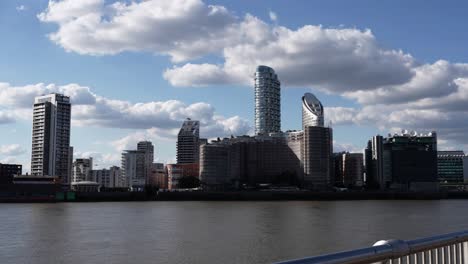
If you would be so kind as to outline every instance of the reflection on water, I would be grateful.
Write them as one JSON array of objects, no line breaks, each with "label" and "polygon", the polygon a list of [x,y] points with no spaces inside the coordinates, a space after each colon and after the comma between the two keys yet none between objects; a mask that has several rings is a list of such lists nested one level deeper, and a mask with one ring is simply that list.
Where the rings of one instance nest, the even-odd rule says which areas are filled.
[{"label": "reflection on water", "polygon": [[0,204],[0,254],[3,263],[201,263],[264,263],[368,246],[381,239],[399,238],[408,239],[468,229],[468,200],[444,200],[440,201],[347,201],[325,202],[301,201],[281,202],[151,202],[95,203],[23,204]]}]

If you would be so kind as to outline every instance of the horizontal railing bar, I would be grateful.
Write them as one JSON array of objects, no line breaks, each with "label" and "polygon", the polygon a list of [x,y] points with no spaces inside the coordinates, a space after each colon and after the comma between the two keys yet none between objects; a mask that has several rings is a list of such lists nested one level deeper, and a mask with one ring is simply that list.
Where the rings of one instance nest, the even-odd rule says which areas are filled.
[{"label": "horizontal railing bar", "polygon": [[380,261],[385,259],[392,258],[393,254],[392,247],[389,245],[382,245],[384,246],[379,246],[360,249],[350,251],[346,251],[332,254],[313,257],[280,262],[282,264],[313,264],[317,263],[330,264],[357,264]]},{"label": "horizontal railing bar", "polygon": [[401,258],[410,255],[436,249],[447,246],[468,241],[468,231],[462,231],[453,233],[429,237],[406,241],[398,240],[389,240],[385,242],[387,244],[380,244],[376,246],[354,250],[324,255],[293,260],[281,262],[278,264],[314,264],[318,263],[329,264],[363,264],[377,262],[392,259]]}]

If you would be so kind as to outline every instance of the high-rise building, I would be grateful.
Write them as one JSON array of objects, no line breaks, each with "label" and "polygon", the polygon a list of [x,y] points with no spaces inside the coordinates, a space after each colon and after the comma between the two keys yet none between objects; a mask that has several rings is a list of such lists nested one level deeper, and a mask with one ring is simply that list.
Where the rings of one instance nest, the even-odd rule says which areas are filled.
[{"label": "high-rise building", "polygon": [[438,178],[439,182],[444,183],[464,183],[464,177],[465,171],[464,164],[466,164],[466,161],[468,158],[463,151],[437,151],[437,160]]},{"label": "high-rise building", "polygon": [[332,176],[333,164],[332,160],[333,150],[333,146],[332,129],[327,127],[313,126],[306,126],[304,129],[304,152],[303,156],[304,172],[303,185],[305,188],[317,190],[326,190],[333,184],[331,174]]},{"label": "high-rise building", "polygon": [[126,187],[129,187],[133,191],[142,191],[146,183],[146,170],[145,163],[146,159],[145,152],[136,150],[125,150],[122,154],[121,167],[122,171],[121,172],[121,177],[124,179]]},{"label": "high-rise building", "polygon": [[200,122],[195,120],[187,119],[183,124],[178,134],[177,145],[177,164],[199,163],[200,140],[199,135],[200,131]]},{"label": "high-rise building", "polygon": [[332,129],[328,127],[324,127],[324,113],[322,104],[312,93],[306,93],[302,98],[302,125],[304,133],[303,146],[303,152],[302,159],[304,170],[304,176],[301,184],[306,188],[317,190],[325,190],[330,187],[335,183],[334,175],[333,158],[333,140]]},{"label": "high-rise building", "polygon": [[33,117],[32,149],[31,164],[31,174],[35,176],[58,176],[63,183],[68,183],[70,179],[69,154],[70,152],[70,129],[71,105],[69,97],[59,94],[51,94],[35,98]]},{"label": "high-rise building", "polygon": [[321,103],[313,94],[309,93],[305,93],[303,97],[302,98],[302,121],[303,129],[307,126],[319,126],[323,127],[324,125],[324,112],[323,107]]},{"label": "high-rise building", "polygon": [[[383,136],[377,135],[368,141],[368,145],[365,151],[366,181],[366,186],[371,189],[375,189],[377,188],[384,189],[391,183],[391,177],[387,174],[384,178],[384,161],[383,140]],[[385,164],[389,164],[387,161]],[[385,156],[388,158],[388,155]],[[386,171],[388,172],[388,168]]]},{"label": "high-rise building", "polygon": [[93,159],[91,158],[85,159],[87,158],[79,158],[78,160],[77,158],[73,164],[73,171],[72,182],[94,181],[93,176],[92,170],[93,168]]},{"label": "high-rise building", "polygon": [[142,141],[137,144],[137,150],[127,150],[122,153],[121,168],[121,177],[123,182],[125,182],[125,187],[129,187],[134,191],[141,191],[144,189],[145,185],[149,184],[149,179],[151,174],[152,166],[154,158],[154,147],[151,142],[147,141]]},{"label": "high-rise building", "polygon": [[281,98],[280,82],[277,75],[273,69],[267,66],[261,65],[257,67],[255,74],[255,133],[267,135],[271,133],[281,132],[281,113],[280,96]]},{"label": "high-rise building", "polygon": [[151,141],[142,141],[137,143],[137,150],[145,153],[145,176],[146,182],[147,184],[151,174],[152,166],[154,159],[154,147]]}]

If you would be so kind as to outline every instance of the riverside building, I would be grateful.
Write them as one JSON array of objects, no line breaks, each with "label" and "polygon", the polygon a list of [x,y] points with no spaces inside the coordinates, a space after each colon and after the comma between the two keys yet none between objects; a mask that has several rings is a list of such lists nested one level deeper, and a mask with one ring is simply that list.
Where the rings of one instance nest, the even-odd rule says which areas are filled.
[{"label": "riverside building", "polygon": [[126,150],[122,153],[121,166],[121,181],[125,183],[125,187],[129,187],[133,191],[143,191],[145,186],[145,185],[149,184],[149,178],[151,173],[154,156],[154,148],[151,142],[146,141],[142,141],[137,144],[137,150]]},{"label": "riverside building", "polygon": [[92,172],[94,181],[96,181],[101,187],[108,188],[118,188],[124,186],[122,185],[125,185],[120,182],[120,168],[116,166],[113,166],[108,169],[104,169],[94,170]]},{"label": "riverside building", "polygon": [[199,157],[200,135],[199,137],[200,129],[200,122],[198,121],[192,120],[188,118],[187,120],[183,122],[182,126],[178,134],[177,143],[177,164],[182,164],[199,163]]},{"label": "riverside building", "polygon": [[332,179],[333,171],[333,137],[332,128],[324,127],[324,113],[322,104],[312,93],[306,93],[302,98],[302,113],[303,141],[303,148],[302,161],[304,169],[303,185],[305,188],[317,190],[326,190],[334,184],[334,179]]},{"label": "riverside building", "polygon": [[94,181],[93,176],[92,170],[93,168],[93,159],[91,158],[79,158],[78,160],[77,158],[73,164],[73,171],[72,182]]},{"label": "riverside building", "polygon": [[368,144],[366,151],[366,171],[371,174],[366,175],[366,179],[368,186],[375,184],[375,186],[383,190],[390,189],[404,191],[417,191],[424,190],[433,191],[438,189],[437,168],[437,137],[435,132],[424,134],[419,134],[413,131],[411,133],[405,130],[401,133],[391,134],[386,138],[379,136],[374,137]]},{"label": "riverside building", "polygon": [[41,96],[35,98],[33,114],[32,149],[31,160],[31,174],[34,176],[57,176],[63,184],[70,183],[71,174],[71,169],[69,160],[70,150],[70,129],[71,107],[70,98],[61,94],[52,94]]},{"label": "riverside building", "polygon": [[296,132],[286,132],[252,137],[248,136],[242,136],[234,138],[229,138],[219,139],[210,143],[201,146],[200,165],[200,179],[207,189],[216,189],[237,188],[242,185],[255,186],[262,184],[299,185],[302,179],[302,170],[300,158],[301,147],[300,142],[301,134]]},{"label": "riverside building", "polygon": [[267,135],[270,133],[276,133],[281,131],[281,112],[280,99],[281,95],[280,86],[280,82],[277,75],[273,69],[267,66],[261,65],[257,67],[255,74],[255,134],[257,135],[262,134]]},{"label": "riverside building", "polygon": [[437,163],[438,179],[440,183],[464,183],[465,179],[465,175],[468,174],[468,167],[467,169],[468,162],[468,158],[463,151],[437,151]]}]

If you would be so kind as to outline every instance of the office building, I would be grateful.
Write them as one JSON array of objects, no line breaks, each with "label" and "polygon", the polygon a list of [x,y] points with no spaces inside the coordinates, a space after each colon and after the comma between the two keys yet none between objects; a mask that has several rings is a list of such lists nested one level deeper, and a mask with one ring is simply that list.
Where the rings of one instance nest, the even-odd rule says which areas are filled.
[{"label": "office building", "polygon": [[312,93],[306,93],[302,98],[302,124],[304,136],[303,139],[303,151],[302,160],[304,171],[302,185],[305,188],[321,191],[329,189],[335,182],[334,176],[333,153],[333,142],[332,129],[328,127],[324,127],[324,113],[322,104]]},{"label": "office building", "polygon": [[437,165],[438,179],[440,183],[446,183],[450,184],[459,183],[464,183],[464,177],[465,171],[464,164],[464,160],[468,159],[463,151],[437,151]]},{"label": "office building", "polygon": [[342,164],[343,185],[349,188],[363,186],[363,153],[343,153],[342,158],[343,166]]},{"label": "office building", "polygon": [[13,177],[18,176],[22,175],[22,165],[16,164],[4,164],[0,163],[0,185],[9,185],[13,183]]},{"label": "office building", "polygon": [[332,160],[333,146],[332,129],[327,127],[311,126],[306,126],[304,129],[304,153],[303,157],[304,171],[303,187],[310,189],[321,191],[329,189],[333,184],[331,174],[332,176],[333,165]]},{"label": "office building", "polygon": [[120,168],[116,166],[113,166],[108,169],[93,170],[92,172],[94,181],[96,181],[101,187],[108,188],[119,188],[125,186],[125,184],[122,184],[121,181],[120,172]]},{"label": "office building", "polygon": [[[389,175],[389,167],[388,169],[389,162],[385,162],[387,165],[386,171],[386,175],[384,178],[384,159],[383,142],[384,138],[382,136],[378,135],[372,138],[368,143],[365,153],[366,178],[365,183],[368,189],[382,189],[388,188],[391,182],[391,175]],[[387,154],[386,156],[387,160],[389,158]]]},{"label": "office building", "polygon": [[281,108],[280,101],[281,97],[280,82],[277,75],[273,69],[263,65],[257,67],[255,74],[255,134],[257,135],[261,134],[266,135],[270,133],[276,133],[281,131]]},{"label": "office building", "polygon": [[199,135],[200,131],[200,122],[194,120],[188,119],[183,122],[182,126],[178,134],[177,143],[177,164],[182,164],[199,163],[199,152],[200,140]]},{"label": "office building", "polygon": [[70,128],[71,106],[69,97],[59,94],[51,94],[35,98],[33,117],[32,149],[31,164],[31,174],[35,176],[58,176],[62,183],[68,183],[70,179],[69,155],[70,151]]},{"label": "office building", "polygon": [[386,138],[379,136],[374,137],[368,144],[366,151],[366,181],[368,186],[376,186],[383,190],[388,189],[403,191],[434,191],[438,189],[437,165],[437,137],[435,131],[428,134],[419,134],[413,131],[411,133],[405,130],[400,133],[391,134]]},{"label": "office building", "polygon": [[324,127],[324,110],[322,105],[320,101],[313,94],[309,93],[305,93],[302,99],[302,121],[303,129],[308,126],[317,126]]},{"label": "office building", "polygon": [[73,164],[73,167],[72,182],[94,181],[92,170],[93,168],[93,159],[91,158],[79,158],[78,160],[77,158]]}]

